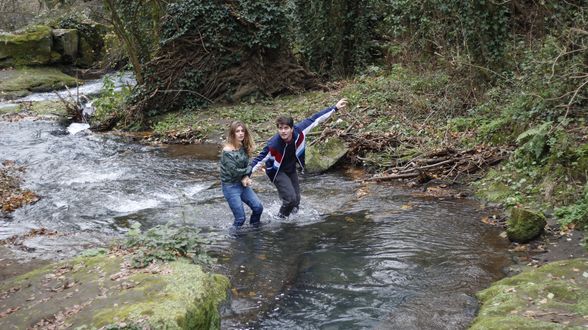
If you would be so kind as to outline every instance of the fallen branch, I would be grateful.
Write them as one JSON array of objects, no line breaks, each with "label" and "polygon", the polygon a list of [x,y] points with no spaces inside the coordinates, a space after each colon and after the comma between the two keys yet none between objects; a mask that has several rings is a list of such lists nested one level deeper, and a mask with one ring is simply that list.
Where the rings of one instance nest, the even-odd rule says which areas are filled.
[{"label": "fallen branch", "polygon": [[385,176],[376,176],[363,180],[366,181],[384,181],[397,179],[410,178],[417,177],[421,174],[417,172],[410,172],[412,173],[397,174]]}]

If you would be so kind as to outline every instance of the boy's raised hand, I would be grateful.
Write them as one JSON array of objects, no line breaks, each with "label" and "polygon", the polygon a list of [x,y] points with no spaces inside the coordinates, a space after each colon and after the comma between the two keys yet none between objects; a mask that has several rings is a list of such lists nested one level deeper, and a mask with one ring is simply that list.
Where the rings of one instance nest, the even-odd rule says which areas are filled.
[{"label": "boy's raised hand", "polygon": [[335,106],[336,106],[337,110],[341,110],[345,108],[346,107],[348,102],[346,98],[343,98],[339,100]]}]

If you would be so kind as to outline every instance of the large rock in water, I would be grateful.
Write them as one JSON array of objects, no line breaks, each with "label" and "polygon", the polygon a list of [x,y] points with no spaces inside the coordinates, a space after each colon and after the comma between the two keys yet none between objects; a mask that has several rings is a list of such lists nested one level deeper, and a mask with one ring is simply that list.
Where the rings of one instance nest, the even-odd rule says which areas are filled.
[{"label": "large rock in water", "polygon": [[12,34],[0,34],[0,68],[4,67],[24,65],[38,65],[47,64],[53,61],[55,57],[58,58],[60,54],[52,52],[53,38],[51,28],[47,26],[33,26],[23,31]]},{"label": "large rock in water", "polygon": [[9,280],[0,284],[0,329],[59,329],[63,328],[82,329],[97,329],[111,325],[119,325],[109,328],[123,328],[123,322],[128,328],[136,325],[140,328],[163,329],[214,329],[220,327],[219,304],[226,299],[229,282],[225,276],[204,273],[200,266],[179,261],[151,266],[145,269],[130,269],[125,267],[122,257],[100,255],[93,257],[80,257],[70,261],[53,264]]},{"label": "large rock in water", "polygon": [[543,215],[523,208],[513,208],[510,217],[507,221],[507,234],[509,239],[514,242],[525,243],[530,241],[541,234],[546,224],[546,220]]},{"label": "large rock in water", "polygon": [[325,171],[334,165],[347,153],[348,149],[344,142],[339,137],[331,137],[325,142],[316,144],[306,148],[306,155],[305,168],[310,173],[317,173]]}]

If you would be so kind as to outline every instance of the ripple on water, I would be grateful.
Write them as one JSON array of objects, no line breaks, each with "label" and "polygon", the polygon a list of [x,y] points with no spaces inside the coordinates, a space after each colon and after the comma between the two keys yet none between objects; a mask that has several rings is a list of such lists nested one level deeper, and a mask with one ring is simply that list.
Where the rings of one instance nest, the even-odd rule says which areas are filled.
[{"label": "ripple on water", "polygon": [[120,197],[111,197],[111,201],[107,204],[107,208],[113,211],[121,213],[133,213],[142,210],[153,208],[155,208],[160,205],[160,201],[153,199],[143,199],[143,198],[136,200]]}]

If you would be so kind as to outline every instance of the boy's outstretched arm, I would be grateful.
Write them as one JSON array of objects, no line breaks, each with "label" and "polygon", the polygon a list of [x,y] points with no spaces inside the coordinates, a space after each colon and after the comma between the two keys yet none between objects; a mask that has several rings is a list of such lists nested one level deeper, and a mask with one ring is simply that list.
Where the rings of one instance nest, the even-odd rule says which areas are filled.
[{"label": "boy's outstretched arm", "polygon": [[302,129],[305,134],[332,115],[334,112],[345,108],[348,102],[346,98],[342,98],[337,102],[335,106],[328,107],[316,113],[300,122],[295,125]]}]

